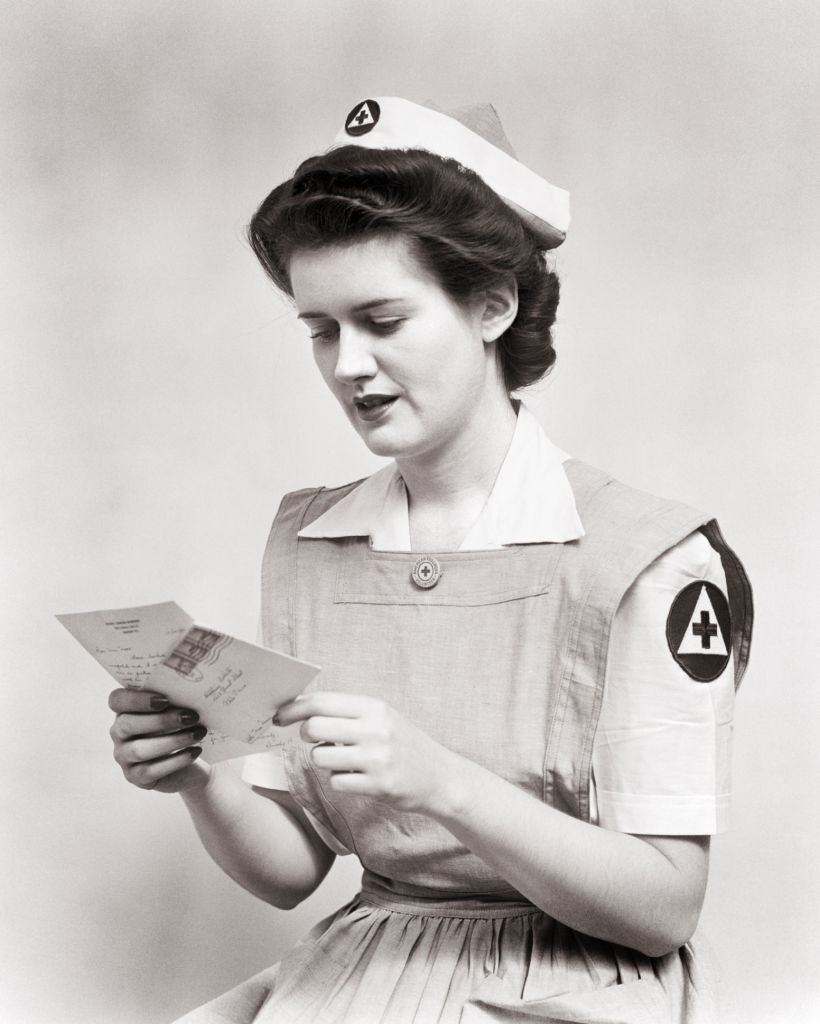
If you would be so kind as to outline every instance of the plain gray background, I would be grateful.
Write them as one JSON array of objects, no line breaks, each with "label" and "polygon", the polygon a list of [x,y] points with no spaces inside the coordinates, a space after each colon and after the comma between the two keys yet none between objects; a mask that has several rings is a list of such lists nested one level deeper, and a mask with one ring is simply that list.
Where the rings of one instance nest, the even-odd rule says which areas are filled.
[{"label": "plain gray background", "polygon": [[267,907],[239,889],[206,858],[178,798],[140,792],[125,783],[109,752],[108,678],[57,624],[53,613],[175,599],[201,621],[254,638],[258,565],[271,517],[285,490],[354,479],[378,468],[320,382],[303,329],[266,283],[242,238],[255,204],[306,155],[328,145],[350,107],[370,95],[396,95],[446,106],[493,101],[521,159],[572,194],[573,226],[556,259],[563,283],[556,371],[528,400],[558,445],[634,485],[709,509],[743,558],[756,588],[757,624],[751,667],[739,696],[735,733],[733,830],[717,839],[703,923],[735,988],[744,1024],[809,1021],[818,1005],[817,758],[817,307],[817,9],[815,3],[683,2],[239,2],[3,3],[3,71],[3,534],[3,979],[0,1016],[6,1022],[161,1024],[276,960],[313,923],[357,889],[358,865],[346,857],[311,899],[289,914]]}]

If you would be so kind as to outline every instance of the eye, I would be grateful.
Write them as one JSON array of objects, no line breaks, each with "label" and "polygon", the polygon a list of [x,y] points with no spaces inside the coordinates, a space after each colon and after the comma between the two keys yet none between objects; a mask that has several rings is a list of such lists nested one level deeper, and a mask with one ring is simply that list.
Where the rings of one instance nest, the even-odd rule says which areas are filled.
[{"label": "eye", "polygon": [[309,338],[313,341],[323,341],[328,340],[335,336],[336,332],[335,328],[327,328],[324,330],[318,330],[311,333]]},{"label": "eye", "polygon": [[372,327],[380,333],[388,334],[394,331],[404,322],[404,318],[400,317],[376,320],[371,321]]}]

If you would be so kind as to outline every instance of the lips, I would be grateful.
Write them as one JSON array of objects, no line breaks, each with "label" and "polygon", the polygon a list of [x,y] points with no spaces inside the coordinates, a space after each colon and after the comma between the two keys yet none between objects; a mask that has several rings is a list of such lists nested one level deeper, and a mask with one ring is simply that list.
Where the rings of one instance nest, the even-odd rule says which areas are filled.
[{"label": "lips", "polygon": [[392,401],[398,396],[374,393],[359,397],[354,400],[355,405],[359,408],[367,409],[382,405]]},{"label": "lips", "polygon": [[374,393],[355,399],[354,404],[356,414],[360,421],[372,422],[379,421],[388,416],[390,411],[397,400],[399,396],[391,395],[382,395]]}]

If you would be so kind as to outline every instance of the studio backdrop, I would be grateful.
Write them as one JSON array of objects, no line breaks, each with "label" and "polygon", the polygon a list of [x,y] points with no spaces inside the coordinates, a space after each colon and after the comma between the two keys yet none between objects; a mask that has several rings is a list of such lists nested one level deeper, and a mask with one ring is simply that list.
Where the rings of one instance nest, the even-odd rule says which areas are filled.
[{"label": "studio backdrop", "polygon": [[290,913],[259,903],[224,876],[200,847],[181,800],[129,787],[111,756],[108,678],[56,623],[55,613],[175,600],[199,620],[252,640],[257,628],[259,564],[272,517],[286,490],[359,479],[383,464],[363,447],[314,367],[306,331],[264,278],[243,236],[257,203],[307,155],[328,145],[346,112],[369,95],[394,95],[446,107],[492,101],[520,158],[572,194],[572,228],[554,261],[562,283],[555,371],[526,398],[556,444],[626,482],[712,511],[743,558],[756,591],[756,638],[736,707],[732,831],[715,838],[704,923],[747,1024],[805,1023],[820,1000],[816,864],[817,695],[815,657],[818,552],[816,459],[818,362],[816,145],[818,16],[812,3],[586,2],[567,0],[353,2],[61,3],[4,3],[3,259],[3,770],[3,976],[0,1017],[11,1024],[162,1024],[278,959],[311,925],[355,893],[361,869],[352,857],[339,859],[318,892]]}]

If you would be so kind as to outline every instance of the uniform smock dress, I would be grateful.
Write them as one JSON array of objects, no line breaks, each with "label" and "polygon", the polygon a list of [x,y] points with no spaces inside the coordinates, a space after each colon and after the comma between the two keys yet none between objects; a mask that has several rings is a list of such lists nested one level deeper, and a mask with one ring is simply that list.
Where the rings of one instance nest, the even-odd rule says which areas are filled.
[{"label": "uniform smock dress", "polygon": [[[405,492],[395,463],[364,480],[334,489],[314,488],[285,495],[275,519],[263,562],[262,638],[266,644],[323,666],[320,676],[308,688],[378,695],[439,742],[566,813],[608,828],[643,834],[710,834],[727,828],[732,698],[748,658],[752,617],[751,592],[743,568],[708,514],[637,491],[555,449],[522,403],[514,436],[483,513],[458,551],[430,554],[439,574],[433,586],[420,587],[411,575],[423,552],[410,552]],[[658,959],[572,930],[538,909],[437,822],[368,797],[331,790],[328,771],[312,765],[309,744],[295,734],[280,751],[251,756],[242,771],[248,783],[288,789],[332,851],[357,855],[364,867],[360,893],[313,927],[280,962],[180,1019],[179,1024],[473,1024],[501,1021],[669,1024],[725,1021],[713,964],[697,939]]]}]

